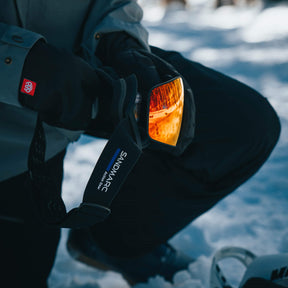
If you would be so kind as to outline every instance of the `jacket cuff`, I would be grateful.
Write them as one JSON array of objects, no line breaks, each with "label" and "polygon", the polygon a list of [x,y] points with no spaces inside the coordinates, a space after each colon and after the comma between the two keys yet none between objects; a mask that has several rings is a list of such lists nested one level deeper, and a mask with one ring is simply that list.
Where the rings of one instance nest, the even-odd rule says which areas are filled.
[{"label": "jacket cuff", "polygon": [[45,38],[41,35],[33,32],[19,27],[0,23],[0,55],[1,59],[0,66],[1,75],[0,80],[0,102],[20,107],[22,107],[18,100],[18,94],[20,81],[23,68],[26,57],[28,53],[35,43],[40,39],[44,39]]}]

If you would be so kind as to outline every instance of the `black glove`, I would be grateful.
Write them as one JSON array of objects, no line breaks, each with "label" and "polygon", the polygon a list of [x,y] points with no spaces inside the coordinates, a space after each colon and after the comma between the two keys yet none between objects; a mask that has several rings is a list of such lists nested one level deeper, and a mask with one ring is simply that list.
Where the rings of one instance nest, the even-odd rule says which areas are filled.
[{"label": "black glove", "polygon": [[164,81],[160,78],[162,78],[152,58],[151,53],[144,48],[136,39],[124,32],[114,32],[103,35],[97,48],[96,55],[103,63],[105,65],[113,67],[121,77],[127,77],[128,75],[135,74],[137,78],[139,92],[142,96],[147,94],[152,87]]},{"label": "black glove", "polygon": [[[113,67],[120,76],[125,77],[131,74],[135,74],[138,82],[138,91],[142,99],[142,103],[146,102],[148,94],[153,87],[177,77],[181,76],[184,83],[184,90],[185,98],[184,113],[181,131],[178,143],[176,148],[167,147],[162,149],[170,152],[175,155],[180,155],[187,147],[191,142],[194,136],[195,118],[195,109],[192,91],[189,85],[183,76],[174,68],[172,59],[168,62],[161,57],[144,48],[136,39],[124,32],[114,32],[103,35],[97,48],[96,55],[103,63],[105,65]],[[140,104],[137,108],[141,119],[141,113],[145,112],[145,105]]]},{"label": "black glove", "polygon": [[97,97],[109,99],[113,93],[113,84],[108,76],[103,79],[102,73],[96,71],[87,63],[79,57],[73,55],[66,51],[58,49],[40,40],[33,47],[28,54],[24,64],[19,90],[19,100],[22,105],[38,112],[42,120],[51,125],[73,130],[84,130],[89,123],[92,115],[92,106]]},{"label": "black glove", "polygon": [[[124,32],[114,32],[103,35],[96,52],[96,56],[102,61],[104,65],[111,66],[122,77],[126,77],[129,75],[133,74],[137,77],[138,87],[138,91],[140,95],[139,100],[142,99],[142,103],[146,101],[146,98],[153,87],[159,84],[170,80],[180,75],[171,64],[147,50],[134,38]],[[138,114],[141,114],[141,101],[137,106]]]}]

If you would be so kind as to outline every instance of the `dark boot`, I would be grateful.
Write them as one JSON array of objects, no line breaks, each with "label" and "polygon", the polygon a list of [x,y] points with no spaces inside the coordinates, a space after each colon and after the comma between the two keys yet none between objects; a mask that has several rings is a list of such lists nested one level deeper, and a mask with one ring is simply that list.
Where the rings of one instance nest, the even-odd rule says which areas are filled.
[{"label": "dark boot", "polygon": [[78,229],[76,230],[70,230],[67,243],[67,249],[71,256],[75,259],[102,270],[112,270],[121,273],[128,282],[133,285],[140,282],[146,282],[150,276],[151,277],[158,275],[163,276],[167,281],[172,281],[173,275],[178,271],[187,269],[189,264],[195,260],[175,249],[166,243],[157,247],[151,252],[140,257],[134,258],[125,258],[115,257],[106,253],[106,252],[102,250],[92,237],[88,230],[82,229]]}]

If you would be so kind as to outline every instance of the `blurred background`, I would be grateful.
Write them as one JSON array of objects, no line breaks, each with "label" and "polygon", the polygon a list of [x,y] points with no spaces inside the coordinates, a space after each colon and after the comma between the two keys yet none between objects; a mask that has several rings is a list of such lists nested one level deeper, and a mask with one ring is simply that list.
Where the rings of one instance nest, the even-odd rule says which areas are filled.
[{"label": "blurred background", "polygon": [[[283,5],[287,4],[287,0],[207,0],[203,1],[208,3],[207,4],[216,9],[223,6],[229,6],[227,5],[238,6],[249,6],[258,5],[269,6],[277,4],[283,4]],[[170,8],[176,9],[180,7],[184,9],[190,9],[199,2],[198,0],[139,0],[138,3],[144,7],[148,5],[153,6],[160,5],[164,7],[166,7],[170,6]]]}]

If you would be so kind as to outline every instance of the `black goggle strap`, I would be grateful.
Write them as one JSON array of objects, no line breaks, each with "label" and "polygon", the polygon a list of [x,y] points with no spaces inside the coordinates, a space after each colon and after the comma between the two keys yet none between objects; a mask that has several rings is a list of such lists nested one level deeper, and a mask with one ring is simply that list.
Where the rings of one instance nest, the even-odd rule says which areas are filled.
[{"label": "black goggle strap", "polygon": [[91,175],[84,192],[83,200],[79,207],[71,210],[61,224],[62,227],[77,227],[89,226],[105,219],[110,213],[110,205],[122,186],[131,171],[137,162],[142,152],[141,146],[137,144],[131,136],[131,119],[127,118],[122,120],[106,145]]},{"label": "black goggle strap", "polygon": [[[61,196],[54,192],[53,178],[47,170],[45,162],[46,139],[41,119],[38,117],[33,139],[30,148],[28,160],[28,166],[35,189],[34,195],[40,214],[45,222],[50,225],[66,228],[79,228],[91,226],[105,219],[110,213],[110,205],[138,160],[142,152],[142,146],[137,124],[133,112],[135,99],[131,98],[131,103],[129,103],[125,118],[119,123],[107,144],[104,148],[96,164],[85,189],[82,202],[79,207],[73,209],[66,213],[66,208]],[[137,88],[131,79],[131,83],[127,83],[127,88],[130,95],[136,95]]]}]

